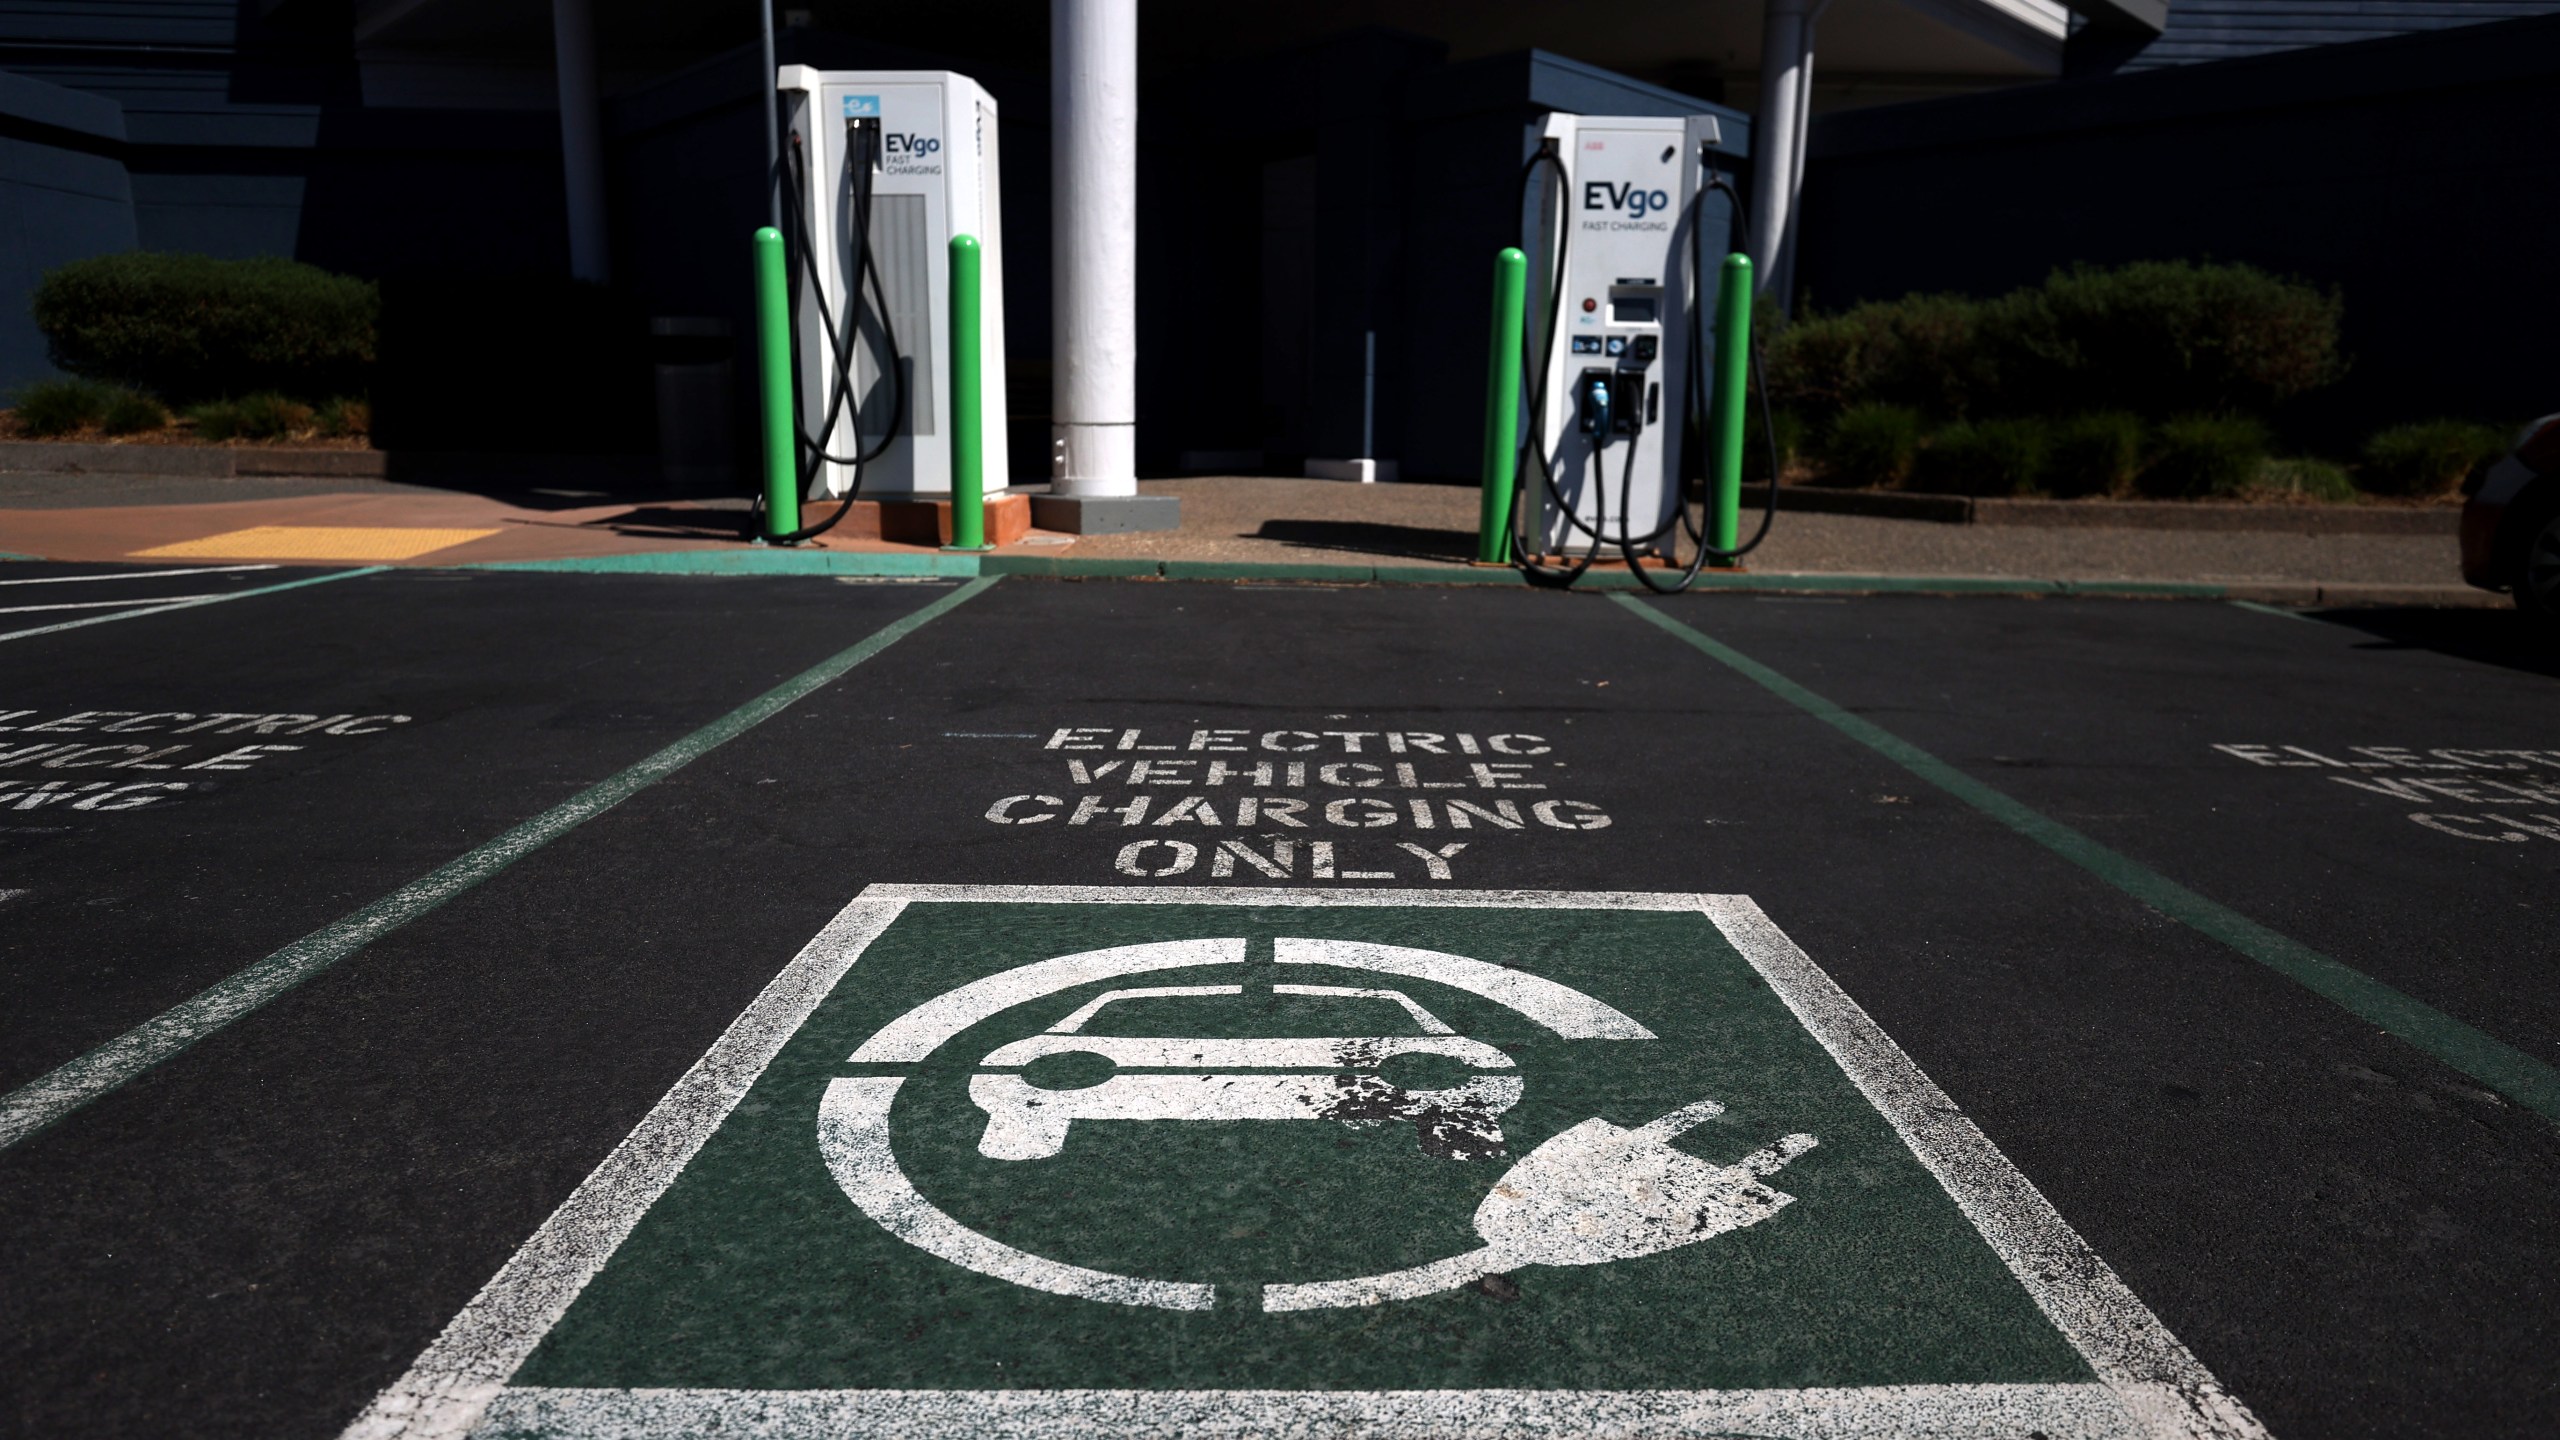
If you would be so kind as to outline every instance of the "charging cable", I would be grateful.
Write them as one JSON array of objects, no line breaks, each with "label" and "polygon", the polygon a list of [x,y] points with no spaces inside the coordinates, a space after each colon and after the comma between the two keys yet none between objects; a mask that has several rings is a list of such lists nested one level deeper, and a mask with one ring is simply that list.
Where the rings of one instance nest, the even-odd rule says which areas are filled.
[{"label": "charging cable", "polygon": [[[794,270],[793,325],[797,324],[799,284],[807,284],[834,369],[822,420],[814,435],[796,415],[796,478],[804,495],[825,462],[851,467],[854,482],[826,520],[780,536],[764,537],[769,544],[797,544],[824,534],[849,514],[860,494],[868,464],[882,456],[902,431],[906,406],[904,364],[878,272],[871,236],[873,181],[881,154],[878,122],[847,118],[844,185],[849,277],[841,316],[829,305],[809,212],[813,202],[804,137],[794,129],[787,150],[791,182],[784,187],[801,262]],[[890,387],[889,413],[879,435],[866,447],[861,436],[861,405],[854,393],[854,365],[866,316],[862,301],[866,284],[870,295],[868,318],[877,328],[877,346]],[[843,457],[825,449],[841,418],[854,441],[854,453]],[[763,500],[759,493],[750,514],[750,534],[761,535]]]}]

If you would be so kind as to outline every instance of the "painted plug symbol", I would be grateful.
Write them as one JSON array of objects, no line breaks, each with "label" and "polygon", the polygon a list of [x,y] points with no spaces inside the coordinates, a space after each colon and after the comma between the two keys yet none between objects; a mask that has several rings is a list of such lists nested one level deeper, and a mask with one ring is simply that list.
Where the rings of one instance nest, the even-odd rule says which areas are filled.
[{"label": "painted plug symbol", "polygon": [[1480,1203],[1473,1226],[1487,1242],[1488,1274],[1528,1264],[1585,1265],[1643,1256],[1678,1248],[1767,1219],[1795,1199],[1761,1181],[1818,1143],[1811,1135],[1791,1134],[1729,1166],[1712,1164],[1671,1147],[1670,1140],[1724,1111],[1715,1101],[1701,1101],[1631,1131],[1595,1117],[1549,1138],[1514,1166]]},{"label": "painted plug symbol", "polygon": [[1792,1133],[1730,1165],[1717,1165],[1672,1148],[1670,1140],[1724,1111],[1718,1102],[1701,1100],[1632,1130],[1595,1117],[1552,1136],[1512,1167],[1481,1202],[1472,1220],[1484,1248],[1414,1268],[1350,1280],[1264,1286],[1266,1312],[1370,1304],[1437,1293],[1529,1265],[1591,1265],[1666,1252],[1757,1223],[1795,1200],[1763,1180],[1818,1144],[1814,1136]]}]

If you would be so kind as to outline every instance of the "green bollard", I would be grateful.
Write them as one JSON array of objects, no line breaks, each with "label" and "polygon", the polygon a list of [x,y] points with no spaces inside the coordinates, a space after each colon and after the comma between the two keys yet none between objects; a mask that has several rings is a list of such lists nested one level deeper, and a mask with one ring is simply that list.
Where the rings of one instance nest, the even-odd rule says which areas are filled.
[{"label": "green bollard", "polygon": [[[1713,549],[1731,551],[1738,543],[1740,493],[1748,393],[1750,328],[1753,293],[1751,262],[1746,254],[1732,253],[1724,260],[1720,275],[1712,399],[1711,448],[1713,492],[1708,541]],[[1718,566],[1731,566],[1737,562],[1719,559]]]},{"label": "green bollard", "polygon": [[754,232],[754,253],[764,454],[765,538],[784,536],[800,529],[800,491],[797,462],[788,295],[783,237],[778,229],[768,226]]},{"label": "green bollard", "polygon": [[973,236],[955,234],[949,242],[949,303],[952,488],[951,542],[945,550],[977,552],[990,549],[985,536],[981,297],[982,246]]},{"label": "green bollard", "polygon": [[1525,301],[1526,257],[1518,247],[1506,247],[1497,254],[1493,285],[1490,350],[1486,394],[1477,564],[1500,565],[1510,561],[1516,469]]}]

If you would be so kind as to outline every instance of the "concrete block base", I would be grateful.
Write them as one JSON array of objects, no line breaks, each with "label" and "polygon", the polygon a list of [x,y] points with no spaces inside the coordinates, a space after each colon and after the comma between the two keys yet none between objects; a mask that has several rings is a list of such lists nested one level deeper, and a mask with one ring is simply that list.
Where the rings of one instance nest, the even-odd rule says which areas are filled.
[{"label": "concrete block base", "polygon": [[[834,533],[846,539],[873,539],[915,545],[945,545],[951,542],[951,504],[947,499],[859,500]],[[1019,494],[999,494],[985,500],[985,531],[988,544],[999,545],[1014,543],[1027,534],[1033,523],[1029,497]],[[803,508],[811,509],[833,502],[812,501]]]},{"label": "concrete block base", "polygon": [[1181,525],[1179,497],[1146,495],[1106,497],[1041,495],[1030,497],[1032,522],[1044,530],[1084,535],[1096,535],[1175,530]]}]

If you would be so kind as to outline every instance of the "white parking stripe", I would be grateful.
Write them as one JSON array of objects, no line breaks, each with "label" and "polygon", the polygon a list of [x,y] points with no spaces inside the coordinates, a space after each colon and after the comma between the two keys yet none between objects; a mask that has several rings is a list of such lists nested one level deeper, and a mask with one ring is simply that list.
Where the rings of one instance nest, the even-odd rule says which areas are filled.
[{"label": "white parking stripe", "polygon": [[845,1435],[966,1435],[1014,1440],[1079,1440],[1099,1434],[1139,1440],[1257,1440],[1261,1437],[1351,1436],[1390,1440],[1572,1435],[1631,1440],[1744,1435],[1932,1437],[1936,1440],[2009,1440],[2034,1433],[2131,1439],[2145,1434],[2102,1385],[2066,1384],[1979,1384],[1705,1391],[1462,1390],[1440,1391],[1165,1391],[1161,1390],[849,1391],[516,1388],[491,1405],[489,1430],[507,1434],[610,1436],[618,1440],[685,1440],[710,1433],[742,1440],[792,1440]]},{"label": "white parking stripe", "polygon": [[132,598],[84,602],[70,602],[0,607],[0,614],[25,613],[29,612],[126,607],[196,601],[226,597],[220,592],[202,594]]},{"label": "white parking stripe", "polygon": [[0,632],[0,642],[29,638],[105,623],[273,593],[319,584],[382,573],[388,566],[372,566],[336,572],[216,595],[154,604],[146,599],[129,602],[138,608],[62,621],[15,631]]},{"label": "white parking stripe", "polygon": [[0,579],[0,585],[19,585],[124,580],[200,574],[259,571],[281,568],[274,563],[262,563],[138,571],[120,571],[6,579]]}]

